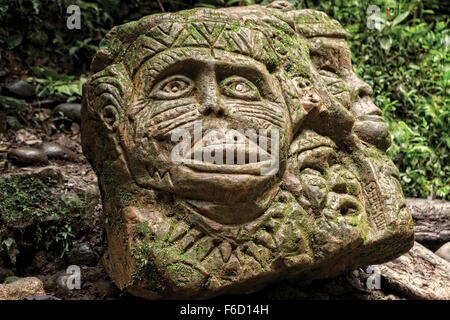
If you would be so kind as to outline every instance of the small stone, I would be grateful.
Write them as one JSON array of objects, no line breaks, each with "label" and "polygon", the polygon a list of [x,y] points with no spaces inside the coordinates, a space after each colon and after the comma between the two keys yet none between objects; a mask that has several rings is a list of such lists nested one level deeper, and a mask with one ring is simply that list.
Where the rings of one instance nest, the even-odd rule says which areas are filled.
[{"label": "small stone", "polygon": [[38,146],[39,149],[43,151],[48,158],[49,159],[54,159],[69,160],[71,161],[75,159],[75,153],[70,150],[69,149],[54,142],[45,142]]},{"label": "small stone", "polygon": [[44,289],[43,284],[39,278],[33,277],[28,277],[20,279],[8,284],[0,284],[0,300],[22,300],[28,297],[37,296],[41,296],[46,295]]},{"label": "small stone", "polygon": [[6,122],[10,128],[17,130],[21,129],[21,125],[19,121],[16,116],[12,115],[10,116],[6,116]]},{"label": "small stone", "polygon": [[12,82],[7,85],[3,88],[3,90],[6,94],[21,98],[29,98],[34,96],[35,94],[35,87],[27,82],[23,80],[19,79]]},{"label": "small stone", "polygon": [[48,164],[48,158],[45,153],[41,150],[36,148],[30,147],[20,147],[12,149],[8,152],[7,158],[20,165],[28,165],[41,163]]},{"label": "small stone", "polygon": [[77,122],[81,121],[81,104],[77,103],[62,103],[64,104],[59,104],[54,110],[54,115],[59,115],[60,111],[62,113],[73,121],[77,121]]},{"label": "small stone", "polygon": [[85,242],[86,243],[82,243],[77,247],[75,247],[72,251],[71,250],[67,256],[67,260],[70,264],[77,265],[95,266],[97,264],[98,258],[95,252],[94,252],[89,244]]},{"label": "small stone", "polygon": [[450,262],[450,242],[447,242],[447,243],[440,247],[435,253],[435,254],[444,259]]},{"label": "small stone", "polygon": [[34,107],[47,108],[51,108],[62,102],[61,100],[51,98],[47,98],[49,99],[40,100],[32,103],[31,105]]},{"label": "small stone", "polygon": [[116,287],[112,281],[101,280],[94,283],[93,283],[91,288],[90,289],[90,293],[94,295],[98,299],[103,299],[117,296],[120,294],[120,290]]}]

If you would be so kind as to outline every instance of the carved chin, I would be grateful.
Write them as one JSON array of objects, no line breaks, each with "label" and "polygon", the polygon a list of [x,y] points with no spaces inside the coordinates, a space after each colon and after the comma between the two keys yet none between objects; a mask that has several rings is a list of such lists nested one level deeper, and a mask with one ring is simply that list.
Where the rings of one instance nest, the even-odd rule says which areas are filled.
[{"label": "carved chin", "polygon": [[379,149],[383,151],[387,150],[391,144],[391,139],[387,125],[383,122],[379,121],[364,120],[366,121],[356,121],[354,125],[353,130],[361,140],[373,145]]}]

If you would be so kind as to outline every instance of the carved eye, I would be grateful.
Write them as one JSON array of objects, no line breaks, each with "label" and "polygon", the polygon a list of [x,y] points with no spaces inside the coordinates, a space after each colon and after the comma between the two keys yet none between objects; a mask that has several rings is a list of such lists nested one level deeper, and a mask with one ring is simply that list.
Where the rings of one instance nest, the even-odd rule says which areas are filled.
[{"label": "carved eye", "polygon": [[249,80],[239,76],[232,76],[222,81],[220,86],[223,93],[227,96],[234,98],[246,100],[260,100],[260,95],[258,90],[256,86]]},{"label": "carved eye", "polygon": [[163,80],[157,83],[153,89],[151,93],[151,98],[164,99],[174,99],[184,97],[190,94],[194,86],[193,81],[186,77],[181,75],[174,75]]}]

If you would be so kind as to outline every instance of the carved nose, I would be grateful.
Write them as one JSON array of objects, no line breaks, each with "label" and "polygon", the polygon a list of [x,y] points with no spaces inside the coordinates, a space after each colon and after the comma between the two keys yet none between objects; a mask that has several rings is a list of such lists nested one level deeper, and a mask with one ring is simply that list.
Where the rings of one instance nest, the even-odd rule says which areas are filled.
[{"label": "carved nose", "polygon": [[199,110],[201,114],[206,116],[212,114],[218,117],[224,116],[226,110],[222,103],[221,104],[220,93],[218,87],[214,79],[210,79],[207,85],[203,86],[201,98],[202,102]]},{"label": "carved nose", "polygon": [[225,107],[221,103],[219,86],[216,81],[216,77],[215,72],[212,66],[207,66],[204,71],[200,73],[198,80],[198,90],[199,88],[201,107],[200,105],[199,112],[203,115],[207,116],[213,114],[218,117],[224,116],[225,112]]},{"label": "carved nose", "polygon": [[200,113],[206,116],[212,114],[213,114],[218,117],[222,117],[225,113],[225,109],[218,101],[215,103],[211,103],[209,102],[205,103],[204,102],[200,108]]},{"label": "carved nose", "polygon": [[372,89],[367,83],[356,77],[355,81],[356,85],[355,88],[355,93],[356,97],[358,97],[362,98],[366,96],[372,97],[373,91]]}]

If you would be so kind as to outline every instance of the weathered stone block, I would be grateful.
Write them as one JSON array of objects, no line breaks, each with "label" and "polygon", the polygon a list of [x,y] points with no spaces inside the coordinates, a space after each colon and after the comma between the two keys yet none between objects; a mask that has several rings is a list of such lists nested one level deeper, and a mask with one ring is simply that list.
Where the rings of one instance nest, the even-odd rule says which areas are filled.
[{"label": "weathered stone block", "polygon": [[109,274],[119,287],[146,298],[205,298],[224,293],[250,292],[278,279],[290,277],[316,278],[334,276],[361,266],[386,262],[408,251],[414,242],[413,223],[400,187],[398,170],[384,152],[390,143],[390,136],[380,111],[371,100],[372,89],[353,72],[345,30],[322,12],[311,10],[292,10],[287,2],[276,2],[266,6],[253,6],[215,10],[199,9],[154,15],[114,28],[105,38],[91,65],[91,74],[83,89],[82,120],[82,140],[83,150],[97,174],[103,202],[108,242],[104,262]]}]

